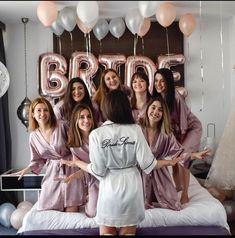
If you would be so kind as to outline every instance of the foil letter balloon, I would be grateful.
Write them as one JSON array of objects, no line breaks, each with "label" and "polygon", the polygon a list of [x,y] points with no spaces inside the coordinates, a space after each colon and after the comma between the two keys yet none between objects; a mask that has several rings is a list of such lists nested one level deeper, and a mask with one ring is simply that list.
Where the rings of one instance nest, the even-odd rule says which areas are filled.
[{"label": "foil letter balloon", "polygon": [[129,56],[127,59],[125,67],[125,84],[130,87],[131,87],[131,78],[134,73],[140,68],[144,69],[145,73],[148,75],[149,79],[149,92],[152,93],[154,80],[154,74],[157,68],[157,67],[151,59],[145,56]]},{"label": "foil letter balloon", "polygon": [[99,55],[99,56],[98,60],[100,64],[104,66],[105,69],[107,69],[111,68],[117,71],[118,71],[118,67],[126,62],[126,56],[121,54],[111,55],[112,54],[108,55],[109,54],[105,55]]},{"label": "foil letter balloon", "polygon": [[66,74],[67,70],[67,63],[64,57],[58,54],[52,53],[45,53],[40,55],[39,60],[39,71],[38,69],[39,75],[39,93],[41,96],[45,96],[53,98],[59,98],[64,95],[65,92],[68,84],[68,80],[64,75]]},{"label": "foil letter balloon", "polygon": [[[74,52],[71,57],[70,62],[69,75],[69,79],[76,77],[80,77],[84,82],[86,85],[90,95],[91,97],[96,91],[96,87],[92,79],[93,77],[96,73],[98,69],[98,62],[96,58],[92,53],[84,52]],[[83,65],[85,65],[85,68],[82,68]]]},{"label": "foil letter balloon", "polygon": [[185,98],[187,97],[188,93],[187,89],[185,87],[181,87],[177,86],[175,87],[180,94]]},{"label": "foil letter balloon", "polygon": [[22,102],[20,106],[19,106],[17,110],[17,114],[18,118],[19,118],[26,128],[28,128],[29,122],[29,110],[31,103],[32,102],[28,99],[27,95]]},{"label": "foil letter balloon", "polygon": [[[160,55],[158,58],[158,62],[159,68],[166,68],[170,69],[173,65],[174,66],[186,63],[185,62],[185,57],[181,54],[171,54],[167,55]],[[179,72],[173,71],[172,70],[174,79],[175,82],[180,80],[181,76]]]}]

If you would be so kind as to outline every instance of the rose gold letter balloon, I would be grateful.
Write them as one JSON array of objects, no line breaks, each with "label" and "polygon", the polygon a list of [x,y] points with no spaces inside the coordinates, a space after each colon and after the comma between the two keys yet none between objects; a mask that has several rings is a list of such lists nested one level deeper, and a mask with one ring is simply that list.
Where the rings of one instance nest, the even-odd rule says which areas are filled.
[{"label": "rose gold letter balloon", "polygon": [[[171,66],[175,66],[177,65],[184,64],[185,62],[185,57],[181,54],[172,54],[168,55],[162,55],[158,57],[158,62],[159,68],[169,68],[169,70]],[[174,81],[179,81],[181,77],[181,76],[179,72],[172,71],[173,73]]]},{"label": "rose gold letter balloon", "polygon": [[[92,78],[96,73],[98,69],[98,62],[96,58],[92,53],[82,52],[74,52],[71,57],[70,61],[69,78],[79,77],[82,78],[86,85],[90,95],[91,96],[95,93],[96,89],[96,87],[92,79]],[[86,68],[85,69],[81,68],[82,64],[86,64]]]},{"label": "rose gold letter balloon", "polygon": [[99,55],[99,56],[98,60],[101,65],[103,65],[105,69],[111,68],[117,71],[119,66],[122,64],[124,64],[126,61],[126,56],[121,54],[113,55],[109,54],[111,55]]},{"label": "rose gold letter balloon", "polygon": [[153,87],[154,78],[154,74],[157,68],[157,67],[150,58],[149,58],[145,56],[129,56],[127,59],[125,67],[125,84],[130,87],[131,87],[131,78],[134,73],[140,68],[144,69],[145,73],[148,75],[149,79],[149,92],[152,93]]},{"label": "rose gold letter balloon", "polygon": [[39,60],[39,66],[38,64],[39,70],[39,94],[42,96],[46,96],[54,98],[58,98],[62,96],[65,93],[68,82],[68,80],[64,75],[66,74],[67,70],[67,63],[64,57],[58,54],[52,53],[45,53],[40,55]]}]

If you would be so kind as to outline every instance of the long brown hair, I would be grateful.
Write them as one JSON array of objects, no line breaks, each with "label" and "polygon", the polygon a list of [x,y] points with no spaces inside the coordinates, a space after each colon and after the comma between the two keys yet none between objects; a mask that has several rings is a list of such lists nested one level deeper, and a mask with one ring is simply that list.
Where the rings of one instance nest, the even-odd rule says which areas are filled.
[{"label": "long brown hair", "polygon": [[143,118],[140,119],[140,125],[144,128],[148,128],[150,125],[148,116],[148,112],[149,108],[152,104],[153,102],[158,101],[159,101],[162,107],[163,111],[162,118],[160,122],[158,124],[158,128],[161,132],[161,133],[169,135],[167,134],[169,134],[173,131],[172,130],[170,118],[169,110],[167,105],[165,101],[162,97],[155,97],[151,99],[148,104],[144,115]]},{"label": "long brown hair", "polygon": [[82,146],[83,142],[81,131],[78,125],[78,120],[82,111],[86,109],[88,110],[91,116],[93,123],[93,125],[91,129],[92,130],[97,127],[93,116],[92,111],[90,107],[84,104],[77,104],[74,108],[72,112],[71,118],[69,126],[68,135],[68,140],[67,145],[70,147],[78,147]]},{"label": "long brown hair", "polygon": [[109,68],[110,69],[106,69],[102,72],[98,89],[97,90],[93,97],[93,99],[100,107],[101,111],[105,110],[104,109],[104,102],[109,91],[109,88],[106,86],[105,81],[105,77],[108,72],[112,72],[116,74],[120,81],[119,89],[121,86],[121,80],[116,70]]}]

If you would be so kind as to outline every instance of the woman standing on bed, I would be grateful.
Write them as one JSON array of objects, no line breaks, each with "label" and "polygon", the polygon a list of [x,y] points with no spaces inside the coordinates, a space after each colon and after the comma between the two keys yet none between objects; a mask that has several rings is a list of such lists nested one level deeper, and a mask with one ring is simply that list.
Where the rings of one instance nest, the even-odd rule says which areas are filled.
[{"label": "woman standing on bed", "polygon": [[108,68],[103,71],[101,75],[99,86],[97,90],[92,99],[99,109],[101,115],[102,121],[103,123],[106,119],[106,117],[104,114],[104,105],[108,92],[109,92],[115,89],[119,89],[123,90],[130,98],[132,92],[130,88],[122,83],[121,79],[119,76],[117,71],[111,68]]},{"label": "woman standing on bed", "polygon": [[[175,137],[185,149],[189,153],[198,151],[200,146],[200,142],[202,134],[202,126],[200,120],[191,112],[186,103],[184,98],[179,93],[175,88],[174,83],[173,74],[171,70],[166,68],[161,68],[156,71],[154,75],[154,83],[153,96],[161,96],[166,102],[170,111],[171,123]],[[182,177],[176,175],[181,171],[183,179],[180,181],[175,180],[178,190],[182,189],[181,203],[183,204],[189,202],[188,191],[189,181],[190,177],[190,173],[189,169],[177,170],[181,168],[176,166],[173,169],[175,175],[174,179]],[[182,188],[179,187],[182,186]]]},{"label": "woman standing on bed", "polygon": [[[140,121],[140,125],[142,126],[143,132],[148,143],[154,156],[159,160],[169,158],[167,159],[171,159],[180,156],[183,158],[183,161],[179,162],[178,165],[187,167],[191,157],[201,159],[206,156],[208,151],[204,151],[196,153],[186,153],[182,145],[178,142],[173,134],[171,129],[169,111],[167,105],[162,97],[157,97],[150,100],[149,104],[147,106],[146,111],[143,117]],[[157,207],[166,208],[176,210],[181,210],[182,206],[178,197],[178,192],[177,192],[170,173],[167,167],[163,167],[158,170],[154,170],[149,174],[142,173],[145,201],[145,208],[154,208],[153,202],[157,202]]]},{"label": "woman standing on bed", "polygon": [[149,101],[151,97],[151,95],[149,91],[149,80],[148,76],[144,72],[138,71],[132,75],[131,82],[131,88],[133,91],[133,93],[131,99],[131,103],[132,113],[134,118],[137,123],[141,117],[143,117],[144,114],[146,110],[147,104]]},{"label": "woman standing on bed", "polygon": [[[90,163],[89,155],[89,151],[88,138],[90,133],[96,126],[92,113],[91,109],[86,105],[81,104],[75,106],[72,113],[69,127],[68,136],[68,146],[69,146],[74,158],[75,159],[71,161],[67,161],[70,166],[76,166],[76,158],[78,158],[85,162]],[[84,199],[84,193],[85,195],[85,212],[88,217],[93,217],[96,215],[97,199],[98,198],[99,182],[94,176],[88,173],[84,172],[85,176],[77,181],[83,185],[77,191],[76,196],[79,196],[81,200]],[[79,178],[81,175],[81,170],[69,176],[70,177],[65,178],[64,182],[70,183],[77,177]]]},{"label": "woman standing on bed", "polygon": [[38,205],[38,210],[54,210],[70,212],[77,212],[78,210],[79,202],[77,196],[77,190],[79,185],[77,183],[67,184],[63,184],[58,181],[54,181],[54,177],[66,177],[73,173],[73,168],[69,168],[65,166],[60,167],[60,159],[71,160],[72,156],[70,151],[66,146],[67,136],[65,123],[61,121],[57,121],[52,107],[49,101],[42,97],[39,97],[32,101],[29,111],[29,128],[31,132],[29,136],[29,141],[31,157],[31,163],[26,168],[10,175],[19,175],[18,181],[26,174],[30,172],[37,174],[39,174],[45,164],[46,168],[45,175],[43,178],[41,185],[41,190]]},{"label": "woman standing on bed", "polygon": [[[119,228],[119,235],[135,235],[136,231],[136,226],[145,218],[145,211],[143,195],[143,190],[141,176],[137,164],[144,172],[149,173],[154,169],[158,169],[164,166],[173,166],[181,160],[181,157],[171,160],[156,160],[149,147],[143,134],[140,126],[136,124],[133,118],[129,100],[126,94],[120,90],[113,90],[107,94],[107,99],[104,104],[104,111],[105,115],[108,119],[98,128],[92,131],[89,136],[90,157],[91,163],[88,164],[80,160],[76,160],[76,165],[92,174],[98,178],[100,182],[99,187],[99,193],[97,205],[97,213],[95,219],[100,228],[100,235],[117,235],[117,228]],[[60,164],[67,164],[67,161],[62,160]]]}]

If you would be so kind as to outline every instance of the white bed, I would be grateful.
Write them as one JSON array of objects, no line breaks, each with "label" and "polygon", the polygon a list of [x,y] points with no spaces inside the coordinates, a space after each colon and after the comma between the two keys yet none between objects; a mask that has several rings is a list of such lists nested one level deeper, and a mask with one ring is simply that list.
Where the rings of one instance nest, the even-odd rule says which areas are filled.
[{"label": "white bed", "polygon": [[[144,220],[139,224],[138,228],[151,227],[155,227],[198,226],[209,226],[222,227],[230,233],[229,224],[228,226],[226,212],[222,204],[218,200],[211,196],[211,194],[199,184],[195,177],[191,174],[189,190],[190,202],[184,206],[184,208],[180,211],[175,211],[168,209],[157,208],[146,210],[146,215]],[[31,210],[25,215],[22,226],[18,231],[18,234],[29,231],[42,230],[71,229],[96,228],[98,227],[93,218],[89,218],[83,213],[68,213],[56,211],[36,211],[37,203],[35,203]]]}]

